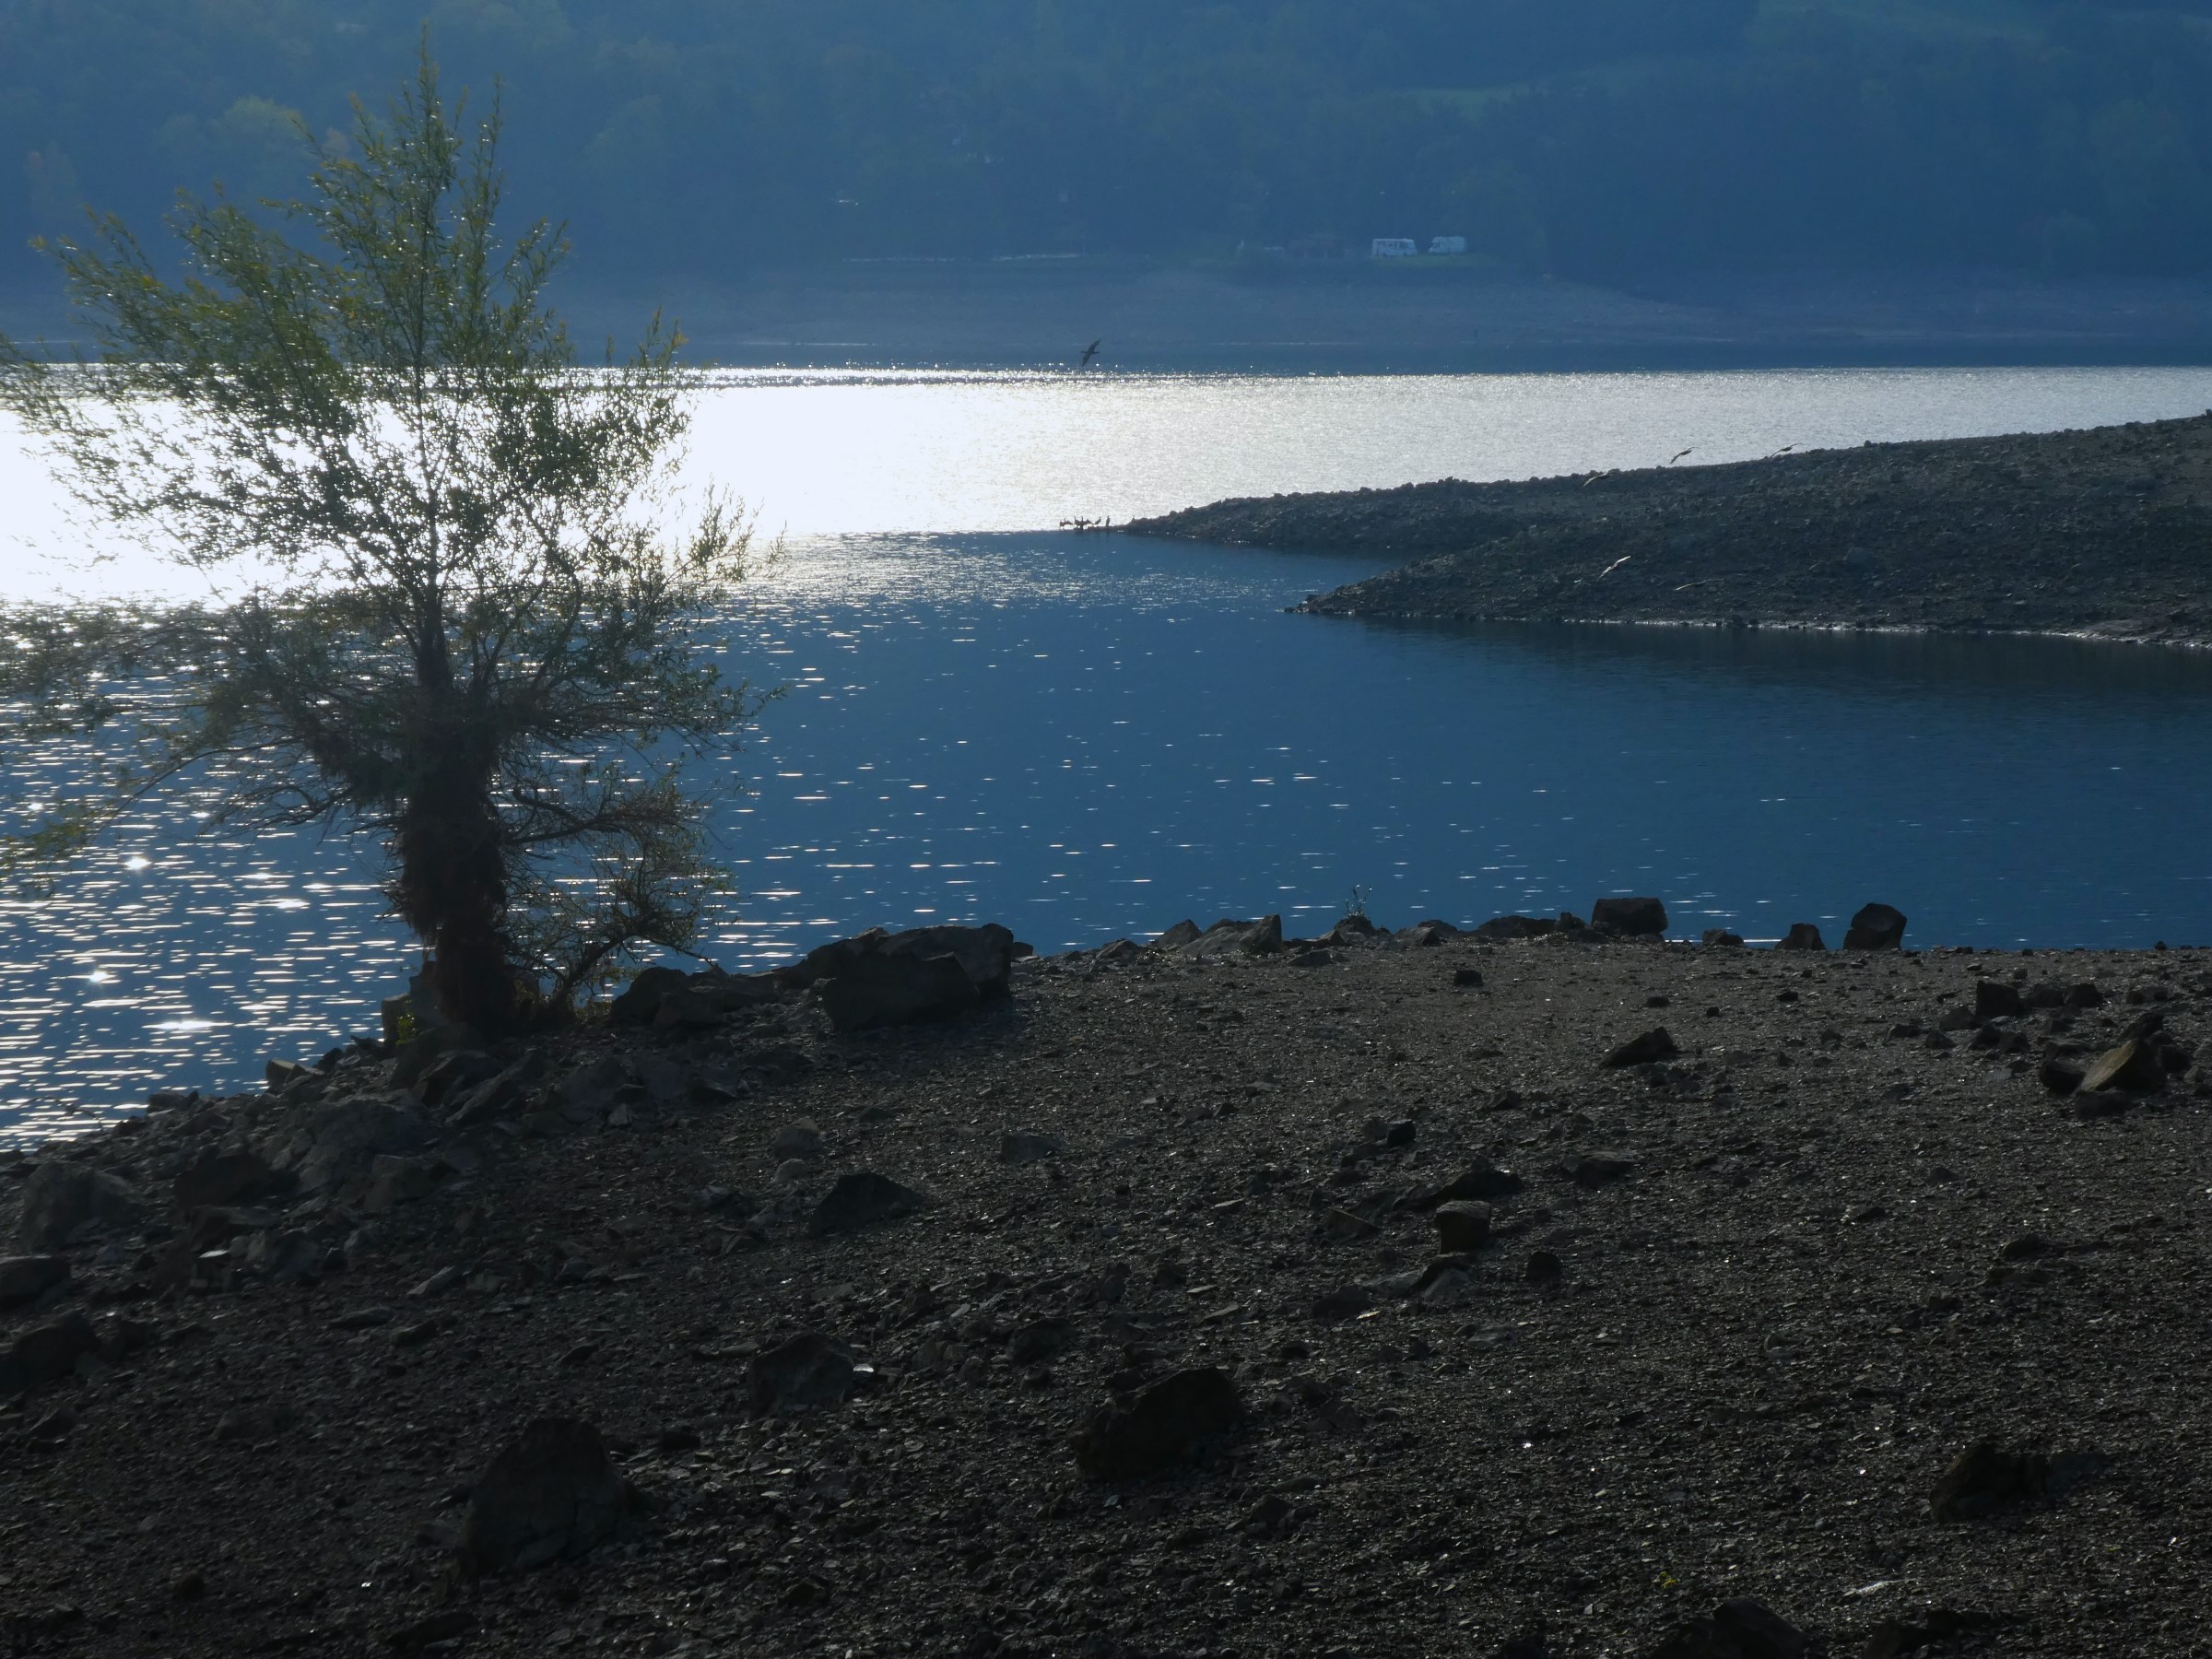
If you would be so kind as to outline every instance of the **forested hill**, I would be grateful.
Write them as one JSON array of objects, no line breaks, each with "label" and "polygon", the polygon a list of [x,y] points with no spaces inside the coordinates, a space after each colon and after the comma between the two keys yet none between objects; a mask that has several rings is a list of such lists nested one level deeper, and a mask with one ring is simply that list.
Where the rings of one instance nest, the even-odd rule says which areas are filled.
[{"label": "forested hill", "polygon": [[[503,79],[521,204],[566,216],[596,270],[704,273],[828,259],[1079,253],[1267,257],[1386,236],[1466,235],[1476,254],[1515,268],[1610,281],[1664,270],[1982,268],[2153,274],[2212,270],[2212,0],[2039,6],[2025,0],[441,0],[426,17],[452,81]],[[344,126],[349,93],[381,99],[407,71],[425,13],[414,0],[0,0],[0,288],[44,279],[22,245],[31,233],[67,229],[84,199],[148,221],[176,185],[222,178],[235,194],[288,193],[298,174],[293,112],[320,131]]]}]

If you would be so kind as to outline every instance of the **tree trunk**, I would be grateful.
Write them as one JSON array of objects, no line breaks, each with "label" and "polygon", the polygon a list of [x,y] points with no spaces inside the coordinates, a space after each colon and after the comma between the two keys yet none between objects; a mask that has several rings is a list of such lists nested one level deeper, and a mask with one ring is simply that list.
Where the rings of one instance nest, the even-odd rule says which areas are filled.
[{"label": "tree trunk", "polygon": [[488,1035],[503,1032],[514,1025],[519,1012],[518,976],[507,955],[503,926],[508,900],[497,819],[473,769],[457,765],[439,768],[408,800],[395,834],[398,872],[391,894],[399,915],[435,953],[433,979],[440,1012]]}]

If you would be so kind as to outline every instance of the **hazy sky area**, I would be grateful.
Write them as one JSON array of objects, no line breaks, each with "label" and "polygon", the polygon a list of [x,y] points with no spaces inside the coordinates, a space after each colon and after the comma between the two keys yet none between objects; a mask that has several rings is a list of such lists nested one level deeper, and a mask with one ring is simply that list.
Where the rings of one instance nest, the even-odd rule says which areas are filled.
[{"label": "hazy sky area", "polygon": [[404,77],[425,18],[454,83],[505,83],[517,204],[570,219],[586,274],[620,282],[837,261],[1054,254],[1263,262],[1367,252],[1374,237],[1465,237],[1468,261],[1488,270],[1615,283],[1683,273],[1983,269],[2042,275],[2200,276],[2212,260],[2212,0],[243,0],[218,7],[151,0],[0,1],[0,295],[50,284],[25,241],[73,225],[86,199],[148,224],[178,186],[222,178],[235,194],[289,193],[299,175],[294,114],[320,134],[344,129],[349,94],[380,100]]}]

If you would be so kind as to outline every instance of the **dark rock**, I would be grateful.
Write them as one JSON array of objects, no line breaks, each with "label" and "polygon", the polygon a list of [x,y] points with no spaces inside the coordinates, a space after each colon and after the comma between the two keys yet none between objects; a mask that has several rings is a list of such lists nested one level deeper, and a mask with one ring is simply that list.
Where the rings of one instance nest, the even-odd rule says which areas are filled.
[{"label": "dark rock", "polygon": [[394,1088],[409,1088],[434,1062],[447,1053],[465,1050],[483,1050],[484,1040],[467,1025],[453,1021],[425,1031],[404,1047],[395,1061],[392,1079]]},{"label": "dark rock", "polygon": [[1007,994],[1016,944],[1009,930],[994,923],[973,927],[948,924],[909,930],[894,934],[879,929],[815,948],[795,966],[779,971],[779,981],[796,987],[810,986],[848,974],[856,964],[869,959],[912,959],[918,961],[951,957],[970,982],[978,998],[992,1000]]},{"label": "dark rock", "polygon": [[41,1163],[25,1184],[18,1235],[29,1252],[41,1253],[61,1247],[81,1230],[114,1231],[137,1229],[144,1221],[145,1206],[136,1189],[113,1174],[59,1159],[50,1159]]},{"label": "dark rock", "polygon": [[304,1146],[291,1168],[301,1189],[310,1193],[326,1192],[365,1173],[375,1156],[413,1152],[429,1137],[429,1129],[418,1114],[391,1099],[364,1098],[335,1101],[316,1109],[293,1144]]},{"label": "dark rock", "polygon": [[1219,920],[1197,939],[1181,947],[1183,955],[1201,959],[1239,954],[1264,955],[1279,953],[1284,947],[1280,914],[1272,914],[1255,921]]},{"label": "dark rock", "polygon": [[21,1392],[49,1384],[73,1373],[79,1358],[98,1352],[99,1339],[90,1322],[80,1313],[71,1312],[53,1322],[23,1331],[6,1349],[0,1349],[0,1394]]},{"label": "dark rock", "polygon": [[1323,1212],[1320,1218],[1321,1230],[1327,1238],[1339,1242],[1353,1242],[1374,1237],[1381,1230],[1376,1222],[1341,1206],[1332,1206]]},{"label": "dark rock", "polygon": [[1115,1481],[1137,1479],[1169,1471],[1199,1457],[1208,1442],[1234,1429],[1243,1417],[1242,1404],[1229,1374],[1215,1366],[1180,1371],[1143,1391],[1129,1407],[1112,1406],[1096,1414],[1074,1438],[1077,1468],[1089,1478]]},{"label": "dark rock", "polygon": [[1017,1365],[1036,1364],[1055,1355],[1074,1338],[1075,1327],[1065,1319],[1047,1318],[1035,1321],[1017,1330],[1011,1337],[1008,1347],[1008,1358]]},{"label": "dark rock", "polygon": [[879,1027],[953,1018],[971,1010],[981,1002],[981,992],[957,958],[948,953],[925,958],[909,953],[866,953],[849,958],[832,976],[817,982],[815,994],[836,1032],[842,1033]]},{"label": "dark rock", "polygon": [[1426,919],[1398,932],[1394,936],[1397,942],[1414,947],[1430,947],[1441,946],[1462,936],[1461,930],[1453,924],[1433,918]]},{"label": "dark rock", "polygon": [[1484,985],[1484,977],[1480,970],[1469,967],[1460,967],[1453,971],[1453,984],[1459,988],[1476,988]]},{"label": "dark rock", "polygon": [[70,1277],[70,1265],[65,1257],[56,1254],[17,1256],[0,1259],[0,1308],[11,1308],[34,1300],[57,1285],[65,1283]]},{"label": "dark rock", "polygon": [[928,1196],[872,1171],[857,1171],[842,1174],[816,1206],[809,1219],[809,1231],[818,1236],[854,1230],[911,1214],[930,1205]]},{"label": "dark rock", "polygon": [[2080,982],[2068,989],[2065,1000],[2066,1006],[2077,1010],[2091,1009],[2103,1006],[2106,999],[2100,987],[2093,982]]},{"label": "dark rock", "polygon": [[476,1615],[466,1607],[455,1606],[434,1612],[407,1625],[385,1632],[382,1639],[384,1644],[399,1654],[419,1653],[435,1644],[453,1642],[465,1636],[475,1628]]},{"label": "dark rock", "polygon": [[1936,1482],[1929,1500],[1930,1512],[1937,1521],[1963,1521],[1985,1514],[2002,1506],[2044,1499],[2050,1489],[2051,1458],[2040,1453],[2018,1454],[2002,1451],[1992,1441],[1983,1440],[1961,1453]]},{"label": "dark rock", "polygon": [[1722,1603],[1710,1617],[1689,1620],[1651,1653],[1650,1659],[1802,1659],[1810,1650],[1809,1638],[1756,1600],[1739,1596]]},{"label": "dark rock", "polygon": [[1563,1275],[1563,1265],[1557,1254],[1547,1250],[1539,1250],[1531,1253],[1524,1270],[1524,1280],[1533,1285],[1545,1286],[1558,1283]]},{"label": "dark rock", "polygon": [[206,1206],[221,1206],[240,1204],[288,1190],[293,1183],[291,1175],[275,1171],[259,1153],[243,1147],[221,1151],[207,1149],[185,1167],[176,1177],[174,1191],[178,1206],[187,1212]]},{"label": "dark rock", "polygon": [[1824,951],[1827,947],[1818,927],[1811,923],[1797,923],[1792,924],[1776,947],[1781,949]]},{"label": "dark rock", "polygon": [[1588,1190],[1594,1190],[1626,1177],[1634,1168],[1633,1160],[1611,1155],[1595,1154],[1584,1156],[1575,1160],[1571,1168],[1571,1176],[1577,1185]]},{"label": "dark rock", "polygon": [[803,1333],[755,1357],[747,1364],[746,1378],[748,1406],[755,1416],[791,1416],[840,1405],[852,1394],[855,1379],[854,1357],[852,1351],[819,1333]]},{"label": "dark rock", "polygon": [[1842,948],[1853,950],[1881,950],[1900,948],[1908,920],[1903,913],[1889,905],[1875,902],[1863,907],[1852,917]]},{"label": "dark rock", "polygon": [[2027,1014],[2027,1006],[2018,987],[2008,982],[1987,979],[1976,981],[1974,1018],[1979,1021],[2018,1017]]},{"label": "dark rock", "polygon": [[326,1322],[325,1328],[342,1332],[352,1332],[369,1329],[390,1324],[394,1315],[391,1308],[381,1306],[369,1306],[347,1312]]},{"label": "dark rock", "polygon": [[1162,951],[1178,949],[1200,938],[1204,931],[1192,920],[1186,919],[1176,924],[1157,936],[1151,943],[1152,948]]},{"label": "dark rock", "polygon": [[1606,1068],[1621,1068],[1666,1061],[1678,1057],[1679,1050],[1670,1034],[1663,1028],[1655,1028],[1616,1046],[1600,1064]]},{"label": "dark rock", "polygon": [[206,1583],[204,1574],[197,1571],[188,1571],[171,1581],[169,1588],[171,1596],[181,1601],[194,1601],[203,1597],[206,1590]]},{"label": "dark rock", "polygon": [[297,1426],[300,1420],[300,1413],[288,1403],[277,1403],[235,1406],[222,1414],[216,1426],[215,1438],[218,1442],[263,1445],[271,1443]]},{"label": "dark rock", "polygon": [[1348,1284],[1321,1294],[1312,1303],[1312,1311],[1314,1317],[1324,1320],[1338,1321],[1352,1318],[1371,1309],[1375,1304],[1374,1295],[1365,1287],[1356,1284]]},{"label": "dark rock", "polygon": [[1432,1194],[1424,1194],[1423,1206],[1465,1200],[1493,1200],[1512,1196],[1523,1191],[1525,1183],[1522,1178],[1509,1170],[1485,1163],[1468,1169]]},{"label": "dark rock", "polygon": [[1700,941],[1705,948],[1742,948],[1746,943],[1742,935],[1727,929],[1715,927],[1703,930]]},{"label": "dark rock", "polygon": [[1475,928],[1472,936],[1479,942],[1491,943],[1506,942],[1543,936],[1553,932],[1557,924],[1551,919],[1515,914],[1495,917]]},{"label": "dark rock", "polygon": [[1986,1613],[1938,1607],[1928,1609],[1913,1617],[1887,1618],[1876,1624],[1863,1651],[1864,1659],[1900,1659],[1936,1646],[1978,1635],[1995,1628],[1999,1620]]},{"label": "dark rock", "polygon": [[2082,1093],[2093,1094],[2113,1089],[2145,1093],[2159,1088],[2164,1080],[2165,1069],[2148,1044],[2141,1040],[2130,1039],[2100,1055],[2084,1074],[2079,1087]]},{"label": "dark rock", "polygon": [[2080,1088],[2086,1075],[2084,1068],[2058,1056],[2046,1056],[2038,1066],[2038,1079],[2048,1091],[2060,1096],[2071,1095]]},{"label": "dark rock", "polygon": [[650,966],[640,971],[626,988],[609,1005],[609,1016],[616,1023],[641,1027],[654,1022],[665,996],[688,988],[689,974],[681,970],[667,966]]},{"label": "dark rock", "polygon": [[541,1053],[535,1051],[464,1091],[449,1121],[453,1127],[469,1127],[515,1114],[524,1105],[526,1088],[545,1075],[548,1065]]},{"label": "dark rock", "polygon": [[810,1159],[821,1157],[826,1150],[826,1142],[818,1126],[810,1120],[799,1120],[777,1129],[770,1137],[769,1151],[779,1162],[794,1159]]},{"label": "dark rock", "polygon": [[573,1418],[540,1418],[497,1455],[473,1491],[460,1527],[456,1549],[464,1571],[478,1574],[528,1571],[558,1560],[580,1557],[612,1538],[638,1501],[636,1492],[619,1475],[595,1426]]},{"label": "dark rock", "polygon": [[1288,965],[1295,968],[1312,969],[1333,965],[1338,959],[1334,952],[1325,948],[1309,948],[1295,952],[1288,958]]},{"label": "dark rock", "polygon": [[1324,937],[1323,943],[1338,947],[1371,947],[1389,935],[1364,914],[1352,914],[1341,918]]},{"label": "dark rock", "polygon": [[451,1050],[429,1063],[416,1078],[409,1092],[425,1106],[439,1107],[451,1100],[458,1100],[478,1086],[499,1076],[503,1068],[499,1057],[478,1047]]},{"label": "dark rock", "polygon": [[1446,1253],[1474,1252],[1488,1241],[1491,1232],[1493,1215],[1488,1206],[1477,1201],[1457,1200],[1441,1205],[1434,1217],[1440,1248]]},{"label": "dark rock", "polygon": [[1667,912],[1662,901],[1656,897],[1606,897],[1594,902],[1589,924],[1599,932],[1628,936],[1657,936],[1665,934],[1668,922]]},{"label": "dark rock", "polygon": [[1002,1164],[1023,1165],[1063,1157],[1068,1152],[1068,1144],[1058,1135],[1039,1132],[1015,1132],[1002,1135],[997,1159]]},{"label": "dark rock", "polygon": [[1375,1137],[1385,1149],[1401,1149],[1412,1147],[1418,1136],[1418,1123],[1410,1118],[1382,1123],[1381,1135]]}]

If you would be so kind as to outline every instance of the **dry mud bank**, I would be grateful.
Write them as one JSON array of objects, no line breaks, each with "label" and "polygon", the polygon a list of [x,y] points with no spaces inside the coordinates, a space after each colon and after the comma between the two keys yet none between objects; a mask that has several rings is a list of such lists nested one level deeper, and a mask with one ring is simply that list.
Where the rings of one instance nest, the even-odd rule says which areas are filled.
[{"label": "dry mud bank", "polygon": [[1396,488],[1227,501],[1126,525],[1134,533],[1238,545],[1404,555],[1405,567],[1309,600],[1302,608],[1323,614],[1438,621],[1620,621],[2063,633],[2198,645],[2212,640],[2212,413],[2202,418],[2063,433],[1868,445],[1723,465],[1663,468],[1496,484],[1447,481]]},{"label": "dry mud bank", "polygon": [[[6,1461],[5,1639],[34,1653],[1643,1654],[1897,1653],[2185,1654],[2212,1648],[2212,1422],[2204,1411],[2212,954],[1820,953],[1571,942],[1565,937],[1287,957],[1115,951],[1019,966],[1007,998],[945,1025],[837,1036],[805,993],[657,1030],[582,1032],[549,1043],[507,1084],[395,1087],[391,1057],[363,1049],[271,1096],[171,1103],[146,1122],[18,1160],[0,1220],[50,1265],[7,1267]],[[2150,1025],[2139,1089],[2060,1097],[2040,1080],[2045,1058],[2079,1066]],[[1148,1387],[1216,1371],[1230,1387],[1220,1421],[1145,1422]],[[612,1463],[561,1432],[500,1473],[497,1454],[547,1418],[595,1426]],[[1691,1624],[1730,1596],[1753,1596],[1803,1635]],[[1979,1441],[1994,1449],[1956,1512],[1930,1511],[1945,1470]],[[1604,1061],[1657,1026],[1679,1053],[1641,1065]]]}]

